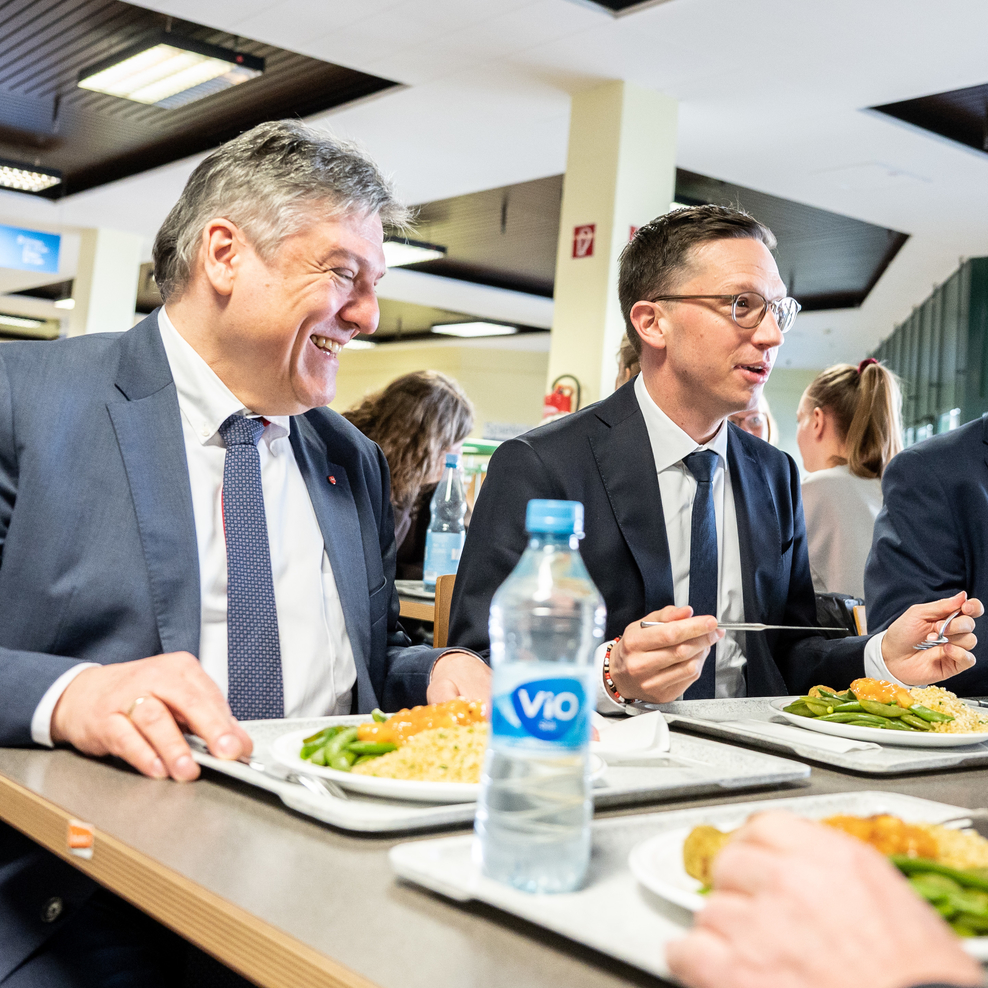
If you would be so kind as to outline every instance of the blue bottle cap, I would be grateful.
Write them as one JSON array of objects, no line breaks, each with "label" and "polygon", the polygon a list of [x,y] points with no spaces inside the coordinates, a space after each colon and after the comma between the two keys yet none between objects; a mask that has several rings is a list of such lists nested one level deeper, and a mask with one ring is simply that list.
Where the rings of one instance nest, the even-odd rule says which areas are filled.
[{"label": "blue bottle cap", "polygon": [[445,466],[448,467],[459,468],[459,457],[457,454],[447,453],[445,457]]},{"label": "blue bottle cap", "polygon": [[581,538],[584,534],[583,529],[584,507],[582,503],[577,501],[533,499],[528,502],[526,514],[526,530],[531,533],[567,535],[574,534]]}]

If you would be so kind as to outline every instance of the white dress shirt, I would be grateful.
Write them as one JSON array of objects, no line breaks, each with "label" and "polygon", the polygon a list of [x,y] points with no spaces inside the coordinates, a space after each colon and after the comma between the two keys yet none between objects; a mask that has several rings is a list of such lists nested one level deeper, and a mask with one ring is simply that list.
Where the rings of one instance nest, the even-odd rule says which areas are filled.
[{"label": "white dress shirt", "polygon": [[[270,417],[258,446],[278,622],[286,718],[349,713],[356,668],[336,583],[319,525],[289,440],[290,417]],[[199,661],[226,696],[228,682],[227,631],[227,571],[221,500],[225,450],[217,429],[234,412],[258,418],[240,402],[177,330],[163,308],[158,315],[159,330],[177,391],[188,466],[199,559],[201,614]],[[51,745],[50,720],[57,700],[75,676],[93,663],[84,663],[68,671],[49,688],[32,717],[32,736],[36,743]]]},{"label": "white dress shirt", "polygon": [[[654,401],[646,388],[643,375],[639,373],[634,386],[648,434],[657,475],[669,548],[675,606],[687,606],[689,602],[689,573],[692,509],[698,483],[683,462],[684,457],[699,449],[710,449],[718,454],[712,485],[718,540],[718,623],[745,622],[740,549],[735,504],[727,458],[727,421],[723,423],[714,438],[700,446],[670,419]],[[745,696],[745,657],[742,650],[743,636],[729,632],[716,647],[715,698]],[[897,682],[889,673],[881,657],[881,638],[880,634],[868,641],[865,652],[865,675]],[[608,642],[597,649],[598,679],[598,709],[600,713],[635,712],[635,707],[622,707],[611,698],[603,684],[602,667]]]}]

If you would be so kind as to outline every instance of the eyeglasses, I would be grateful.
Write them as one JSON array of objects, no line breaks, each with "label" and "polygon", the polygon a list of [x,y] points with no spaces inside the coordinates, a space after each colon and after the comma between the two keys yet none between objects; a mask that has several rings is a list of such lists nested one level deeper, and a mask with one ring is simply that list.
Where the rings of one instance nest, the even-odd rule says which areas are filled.
[{"label": "eyeglasses", "polygon": [[791,297],[770,301],[760,294],[753,292],[745,292],[734,295],[670,295],[653,298],[651,302],[696,300],[707,299],[730,301],[732,319],[740,327],[746,329],[754,329],[758,327],[770,309],[773,313],[780,331],[784,334],[791,328],[802,306]]}]

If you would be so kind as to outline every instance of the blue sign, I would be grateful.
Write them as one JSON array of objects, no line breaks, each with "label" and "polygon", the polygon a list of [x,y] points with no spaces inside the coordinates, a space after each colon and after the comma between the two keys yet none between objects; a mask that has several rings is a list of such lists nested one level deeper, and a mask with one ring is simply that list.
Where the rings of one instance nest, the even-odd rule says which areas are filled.
[{"label": "blue sign", "polygon": [[0,225],[0,268],[6,268],[44,273],[57,273],[59,264],[60,235],[10,227]]}]

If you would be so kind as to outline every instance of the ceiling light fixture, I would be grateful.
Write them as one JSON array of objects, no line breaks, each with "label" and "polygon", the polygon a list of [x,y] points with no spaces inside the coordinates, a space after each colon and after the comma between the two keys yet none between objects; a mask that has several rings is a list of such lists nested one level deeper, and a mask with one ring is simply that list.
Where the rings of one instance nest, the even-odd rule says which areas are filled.
[{"label": "ceiling light fixture", "polygon": [[54,307],[58,309],[71,310],[75,308],[75,301],[73,297],[59,299],[54,301]]},{"label": "ceiling light fixture", "polygon": [[445,247],[421,241],[411,240],[404,238],[389,238],[384,241],[384,251],[386,264],[388,268],[408,265],[441,258],[447,253]]},{"label": "ceiling light fixture", "polygon": [[119,53],[95,64],[79,73],[78,87],[167,109],[175,109],[262,75],[265,59],[166,32],[158,32]]},{"label": "ceiling light fixture", "polygon": [[25,329],[35,329],[45,325],[47,320],[19,316],[10,314],[0,313],[0,325]]},{"label": "ceiling light fixture", "polygon": [[514,326],[480,321],[444,324],[436,324],[431,327],[431,333],[467,338],[512,335],[518,333],[518,329]]},{"label": "ceiling light fixture", "polygon": [[38,193],[61,183],[62,179],[61,172],[23,163],[0,159],[0,187],[28,193]]}]

